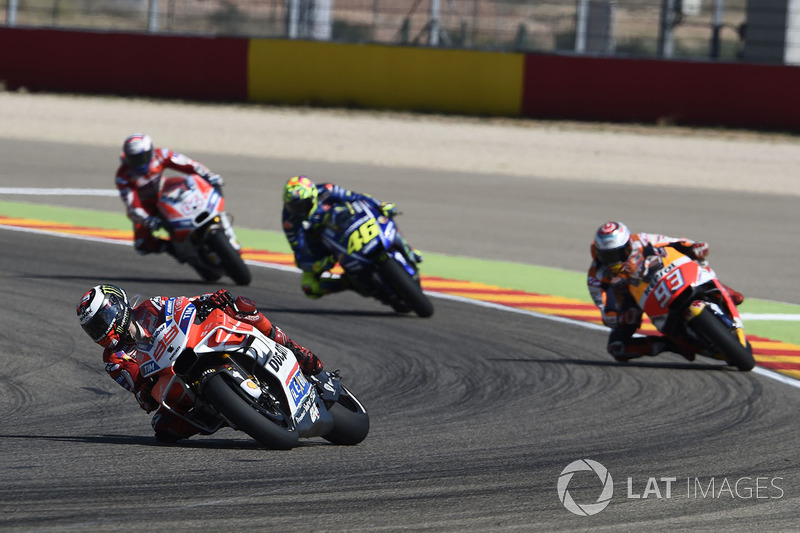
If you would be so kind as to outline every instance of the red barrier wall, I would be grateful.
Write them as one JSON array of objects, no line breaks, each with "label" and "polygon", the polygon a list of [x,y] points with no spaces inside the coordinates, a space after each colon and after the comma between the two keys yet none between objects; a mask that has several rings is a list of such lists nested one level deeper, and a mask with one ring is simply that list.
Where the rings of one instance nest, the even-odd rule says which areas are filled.
[{"label": "red barrier wall", "polygon": [[[521,102],[521,115],[533,118],[649,122],[666,121],[678,124],[708,125],[800,131],[800,67],[606,58],[529,54],[520,62],[523,73],[508,68],[504,74],[493,73],[493,84],[520,92],[519,97],[487,89],[482,97],[490,104],[502,98]],[[254,96],[248,93],[248,60],[252,55],[250,39],[71,31],[0,27],[0,79],[12,90],[23,86],[31,90],[59,91],[232,101],[246,101]],[[447,83],[447,72],[441,72],[417,94],[419,108],[441,110],[441,87]],[[359,101],[354,97],[364,90],[362,80],[346,75],[338,85],[340,101]],[[287,41],[284,45],[300,58],[301,67],[311,64],[303,58],[309,43]],[[375,48],[386,53],[382,59],[401,71],[409,65],[390,61],[398,52],[392,47]],[[417,48],[414,55],[430,64],[438,55]],[[331,54],[353,48],[314,42]],[[487,51],[474,53],[475,68],[486,62]],[[464,69],[469,70],[472,59],[470,52],[462,51]],[[254,75],[264,77],[262,64],[254,64]]]},{"label": "red barrier wall", "polygon": [[584,120],[654,122],[664,120],[681,124],[708,125],[791,130],[800,131],[800,67],[718,63],[528,55],[525,64],[522,112],[527,117]]},{"label": "red barrier wall", "polygon": [[0,78],[9,90],[24,87],[33,90],[99,93],[213,100],[234,100],[243,101],[247,99],[247,59],[248,39],[191,37],[112,33],[94,33],[38,29],[0,28]]}]

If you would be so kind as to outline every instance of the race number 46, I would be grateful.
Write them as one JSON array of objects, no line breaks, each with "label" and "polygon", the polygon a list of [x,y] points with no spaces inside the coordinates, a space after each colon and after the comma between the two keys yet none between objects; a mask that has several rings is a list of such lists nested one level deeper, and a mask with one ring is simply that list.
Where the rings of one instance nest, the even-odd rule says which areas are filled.
[{"label": "race number 46", "polygon": [[348,244],[347,254],[351,254],[360,251],[362,247],[378,236],[380,230],[379,229],[376,219],[371,218],[352,233],[349,239]]}]

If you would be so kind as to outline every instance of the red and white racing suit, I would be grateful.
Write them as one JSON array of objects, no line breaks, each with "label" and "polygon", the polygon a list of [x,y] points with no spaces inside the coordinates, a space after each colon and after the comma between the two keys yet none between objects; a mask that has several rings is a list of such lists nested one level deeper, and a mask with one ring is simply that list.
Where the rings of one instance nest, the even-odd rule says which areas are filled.
[{"label": "red and white racing suit", "polygon": [[164,171],[170,169],[186,174],[196,173],[208,181],[214,174],[206,167],[182,154],[164,148],[156,148],[146,174],[135,173],[125,162],[123,153],[121,157],[122,162],[116,173],[115,182],[120,194],[121,198],[127,209],[127,215],[134,224],[134,246],[137,252],[143,254],[166,251],[167,247],[166,241],[153,237],[151,231],[143,222],[147,219],[158,214],[156,208],[160,180]]},{"label": "red and white racing suit", "polygon": [[[170,442],[197,434],[199,429],[160,406],[149,394],[154,383],[141,375],[136,358],[136,344],[130,341],[124,345],[113,348],[105,348],[103,355],[105,369],[113,380],[134,394],[142,409],[149,413],[155,409],[152,425],[159,440]],[[222,309],[236,320],[248,323],[276,342],[290,349],[298,360],[303,372],[309,375],[319,373],[323,368],[322,362],[309,350],[294,342],[279,328],[271,323],[257,308],[254,301],[240,296],[235,303],[235,310],[231,305]],[[143,302],[133,309],[133,317],[150,336],[164,321],[164,307],[169,297],[157,296]],[[202,305],[210,299],[211,293],[188,298],[197,305]]]},{"label": "red and white racing suit", "polygon": [[[607,349],[610,354],[619,360],[625,360],[637,357],[657,354],[667,350],[680,353],[690,360],[694,359],[695,352],[687,346],[679,346],[661,336],[632,337],[641,325],[642,311],[627,291],[619,293],[613,289],[611,280],[615,277],[608,266],[603,264],[597,257],[594,241],[591,246],[592,262],[587,273],[587,284],[589,292],[595,304],[600,310],[603,323],[611,329],[608,340]],[[668,246],[674,247],[696,261],[704,261],[708,251],[708,245],[683,238],[677,239],[663,235],[648,233],[633,233],[631,237],[632,253],[643,250],[648,244],[656,248]]]}]

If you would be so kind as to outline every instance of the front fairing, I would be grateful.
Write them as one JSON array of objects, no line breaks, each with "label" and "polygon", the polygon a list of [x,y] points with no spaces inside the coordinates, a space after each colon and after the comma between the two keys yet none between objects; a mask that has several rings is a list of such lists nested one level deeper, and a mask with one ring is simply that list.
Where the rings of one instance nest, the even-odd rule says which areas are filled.
[{"label": "front fairing", "polygon": [[644,279],[630,279],[626,287],[659,332],[673,335],[682,333],[687,335],[685,311],[688,307],[699,301],[730,322],[732,327],[741,328],[742,324],[738,312],[720,283],[713,269],[697,263],[687,256],[669,246],[659,250],[662,262],[661,268],[651,273]]},{"label": "front fairing", "polygon": [[151,338],[144,337],[137,340],[137,361],[140,367],[140,372],[143,377],[148,378],[172,366],[177,358],[187,346],[189,339],[189,331],[196,314],[196,307],[186,297],[174,297],[167,300],[164,306],[164,322],[157,327]]},{"label": "front fairing", "polygon": [[336,207],[330,213],[322,233],[322,241],[331,253],[336,257],[337,261],[348,274],[359,276],[369,275],[384,253],[393,256],[412,276],[416,276],[416,268],[405,256],[398,245],[398,229],[394,220],[379,213],[369,204],[359,201]]},{"label": "front fairing", "polygon": [[204,180],[195,174],[181,177],[175,177],[166,179],[158,201],[158,209],[162,217],[168,223],[168,230],[174,239],[181,241],[185,240],[191,233],[202,227],[215,217],[224,211],[224,198]]},{"label": "front fairing", "polygon": [[301,371],[297,360],[292,352],[268,338],[250,326],[234,320],[220,311],[215,311],[204,323],[200,338],[192,349],[199,356],[224,352],[229,358],[228,373],[239,382],[241,388],[257,401],[266,391],[258,386],[265,377],[263,371],[273,377],[262,383],[270,387],[272,394],[282,397],[299,435],[305,437],[322,435],[331,429],[332,419],[315,389]]}]

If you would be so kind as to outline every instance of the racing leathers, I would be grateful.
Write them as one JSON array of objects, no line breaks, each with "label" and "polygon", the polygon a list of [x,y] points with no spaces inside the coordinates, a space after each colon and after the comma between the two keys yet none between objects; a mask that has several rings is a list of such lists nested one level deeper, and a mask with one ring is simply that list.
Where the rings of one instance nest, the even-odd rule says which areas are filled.
[{"label": "racing leathers", "polygon": [[184,155],[165,148],[156,148],[146,173],[137,173],[127,165],[123,154],[120,165],[116,173],[115,182],[122,200],[126,207],[127,215],[134,225],[134,248],[139,254],[158,253],[169,250],[169,241],[157,238],[153,234],[162,224],[156,208],[161,177],[167,168],[186,174],[198,174],[221,192],[222,178],[200,163],[193,160]]},{"label": "racing leathers", "polygon": [[[141,408],[148,413],[155,411],[151,422],[157,439],[163,442],[171,442],[197,434],[200,430],[185,420],[171,413],[157,402],[150,394],[155,381],[144,377],[140,374],[136,344],[132,338],[127,342],[114,348],[105,348],[103,355],[105,369],[112,379],[124,388],[133,393]],[[257,308],[255,302],[245,297],[238,297],[235,301],[227,290],[223,290],[189,298],[198,309],[198,313],[207,312],[212,309],[219,308],[237,320],[250,324],[262,333],[292,351],[299,363],[302,371],[307,375],[314,375],[322,371],[323,365],[316,355],[291,339],[278,327],[270,322]],[[133,309],[133,319],[139,327],[142,335],[151,336],[158,327],[165,322],[164,309],[169,297],[157,296],[143,302]],[[188,402],[187,409],[192,406],[192,402]]]},{"label": "racing leathers", "polygon": [[345,290],[350,288],[348,281],[344,278],[326,273],[335,266],[337,259],[324,245],[321,238],[323,228],[334,207],[348,202],[363,201],[376,208],[386,216],[392,217],[396,214],[393,204],[381,203],[369,195],[356,193],[334,184],[328,183],[316,186],[318,194],[316,208],[306,216],[293,217],[284,205],[282,213],[282,226],[287,239],[294,253],[296,265],[303,271],[301,286],[304,293],[311,298],[318,298],[324,295]]},{"label": "racing leathers", "polygon": [[[600,311],[603,323],[611,329],[608,339],[607,350],[618,362],[644,356],[652,356],[667,351],[681,354],[689,360],[694,360],[696,353],[694,349],[687,345],[662,336],[650,335],[633,337],[641,325],[643,312],[628,291],[614,287],[615,275],[607,265],[603,264],[597,256],[594,241],[591,246],[592,261],[587,276],[587,286],[592,299]],[[707,266],[708,244],[683,238],[677,239],[663,235],[648,233],[633,233],[630,238],[631,254],[640,253],[646,257],[653,254],[653,249],[668,246],[673,247],[699,263]],[[743,302],[742,294],[724,285],[736,306]]]}]

